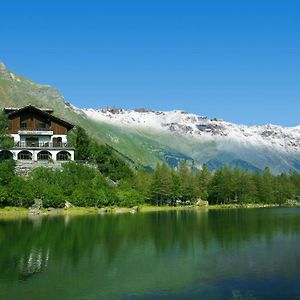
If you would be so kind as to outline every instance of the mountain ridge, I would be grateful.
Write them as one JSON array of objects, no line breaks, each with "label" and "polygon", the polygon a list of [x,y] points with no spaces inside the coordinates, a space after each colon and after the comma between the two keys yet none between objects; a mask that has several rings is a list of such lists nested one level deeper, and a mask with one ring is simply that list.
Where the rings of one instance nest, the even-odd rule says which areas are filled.
[{"label": "mountain ridge", "polygon": [[271,168],[274,173],[293,171],[300,171],[300,126],[286,127],[272,124],[251,126],[235,124],[218,119],[214,119],[178,110],[168,112],[149,110],[143,108],[131,110],[111,108],[93,109],[83,109],[77,108],[70,103],[55,89],[48,85],[41,85],[8,70],[0,60],[0,107],[11,106],[21,107],[29,104],[46,107],[53,108],[56,115],[84,128],[95,139],[108,144],[139,164],[153,168],[157,162],[167,162],[170,166],[175,167],[183,160],[187,160],[199,169],[204,163],[215,169],[224,164],[234,167],[240,167],[257,171],[262,171],[267,166]]},{"label": "mountain ridge", "polygon": [[256,139],[256,142],[265,143],[272,142],[274,147],[282,148],[286,151],[300,150],[300,126],[290,127],[286,127],[272,124],[248,126],[227,122],[221,119],[210,119],[207,117],[194,114],[179,110],[165,111],[139,110],[113,109],[106,108],[102,109],[79,109],[89,117],[99,122],[104,122],[114,124],[122,124],[122,126],[135,127],[142,127],[175,132],[195,138],[207,138],[210,136],[223,137],[225,136],[239,140],[245,138],[249,141],[250,137]]}]

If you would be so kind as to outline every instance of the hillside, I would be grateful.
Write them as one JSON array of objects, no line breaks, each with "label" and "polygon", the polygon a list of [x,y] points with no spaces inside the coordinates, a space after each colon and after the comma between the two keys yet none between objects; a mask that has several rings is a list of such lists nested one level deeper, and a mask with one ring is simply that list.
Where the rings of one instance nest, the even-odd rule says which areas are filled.
[{"label": "hillside", "polygon": [[[89,135],[97,140],[101,143],[105,143],[106,139],[102,135],[102,127],[82,113],[74,108],[71,104],[67,102],[61,94],[55,89],[50,86],[38,84],[24,77],[12,72],[6,68],[6,66],[0,60],[0,108],[9,107],[22,107],[30,104],[42,107],[52,108],[55,115],[64,119],[71,123],[85,128]],[[127,161],[134,161],[120,153],[118,154],[122,155]]]},{"label": "hillside", "polygon": [[176,166],[180,160],[188,160],[199,168],[204,162],[212,169],[216,169],[223,164],[227,164],[233,167],[237,166],[254,171],[261,171],[268,165],[274,173],[293,171],[300,171],[300,127],[284,127],[272,125],[258,126],[252,126],[238,125],[220,120],[199,116],[181,111],[162,112],[142,109],[133,110],[113,109],[78,109],[68,103],[58,91],[49,86],[40,85],[10,71],[0,62],[0,107],[11,106],[20,107],[30,103],[37,106],[53,108],[56,115],[85,128],[90,135],[103,143],[107,143],[125,155],[129,159],[146,166],[152,167],[158,162],[165,161],[171,166]]}]

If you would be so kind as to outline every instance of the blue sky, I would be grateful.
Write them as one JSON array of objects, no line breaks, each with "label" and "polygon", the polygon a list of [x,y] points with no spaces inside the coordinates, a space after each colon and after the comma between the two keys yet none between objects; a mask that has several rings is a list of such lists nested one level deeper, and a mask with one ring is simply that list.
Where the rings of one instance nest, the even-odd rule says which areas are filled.
[{"label": "blue sky", "polygon": [[152,0],[66,1],[46,0],[6,1],[2,0],[0,8],[0,59],[12,70],[40,83],[50,84],[59,89],[66,99],[79,107],[98,107],[109,106],[129,108],[143,107],[161,110],[181,109],[210,117],[216,117],[239,123],[252,124],[272,123],[290,126],[300,124],[300,1],[282,0],[239,1],[223,0],[171,0]]}]

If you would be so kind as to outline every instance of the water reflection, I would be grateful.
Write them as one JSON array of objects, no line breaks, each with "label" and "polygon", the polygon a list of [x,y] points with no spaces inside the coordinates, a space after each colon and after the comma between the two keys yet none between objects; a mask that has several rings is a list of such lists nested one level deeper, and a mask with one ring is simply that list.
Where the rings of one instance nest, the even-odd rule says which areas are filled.
[{"label": "water reflection", "polygon": [[[114,215],[75,217],[53,217],[12,221],[0,221],[0,269],[0,298],[11,299],[32,299],[31,289],[39,288],[39,298],[54,299],[51,290],[56,289],[60,291],[58,299],[96,299],[120,297],[132,298],[136,297],[162,298],[167,295],[180,299],[182,295],[186,298],[199,296],[213,298],[235,298],[239,295],[249,295],[257,298],[265,296],[263,288],[252,292],[245,285],[267,279],[292,282],[294,279],[298,285],[300,265],[300,209],[254,209],[244,210],[237,210],[180,211],[126,215]],[[80,284],[68,289],[63,287],[79,280]],[[288,287],[294,297],[300,290]],[[26,286],[20,284],[18,280],[26,280]]]},{"label": "water reflection", "polygon": [[30,277],[39,273],[44,269],[46,269],[48,264],[49,256],[49,249],[45,250],[44,252],[42,248],[38,249],[36,249],[32,248],[30,252],[28,257],[24,256],[23,255],[20,259],[19,266],[19,278],[22,280],[26,280],[30,278]]}]

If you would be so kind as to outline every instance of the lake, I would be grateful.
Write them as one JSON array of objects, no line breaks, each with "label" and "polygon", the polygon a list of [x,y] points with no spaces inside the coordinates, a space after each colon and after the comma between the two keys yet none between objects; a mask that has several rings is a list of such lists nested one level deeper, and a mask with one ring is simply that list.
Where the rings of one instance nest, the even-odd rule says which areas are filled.
[{"label": "lake", "polygon": [[189,210],[116,215],[105,215],[40,217],[0,221],[0,299],[12,300],[55,299],[228,299],[300,299],[300,208],[262,208],[258,209]]}]

